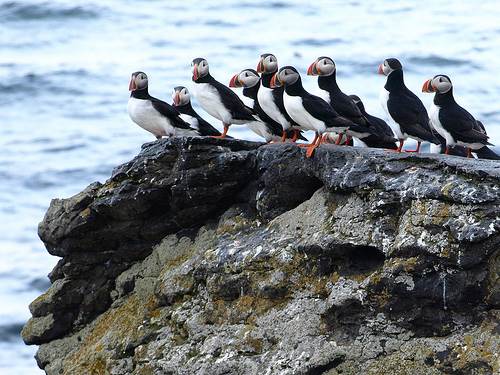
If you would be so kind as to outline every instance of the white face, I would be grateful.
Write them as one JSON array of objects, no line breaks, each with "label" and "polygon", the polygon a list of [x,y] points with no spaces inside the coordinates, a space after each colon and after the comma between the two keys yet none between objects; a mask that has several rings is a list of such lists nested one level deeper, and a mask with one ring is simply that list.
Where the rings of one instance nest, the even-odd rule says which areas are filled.
[{"label": "white face", "polygon": [[259,81],[260,77],[253,72],[248,70],[244,70],[238,74],[238,80],[243,87],[252,87],[256,85]]},{"label": "white face", "polygon": [[320,58],[316,63],[316,68],[318,72],[318,75],[327,76],[332,75],[336,68],[335,64],[333,60],[327,57],[324,58]]},{"label": "white face", "polygon": [[[209,66],[207,60],[203,59],[200,59],[202,60],[197,63],[199,64],[192,63],[193,70],[195,69],[195,64],[196,66],[196,74],[198,78],[200,78],[206,76],[209,72]],[[195,72],[193,71],[193,76]]]},{"label": "white face", "polygon": [[271,54],[271,55],[265,57],[262,61],[264,67],[264,71],[268,73],[271,73],[277,71],[278,67],[278,65],[277,60],[275,56]]},{"label": "white face", "polygon": [[285,68],[280,71],[278,77],[281,84],[290,85],[296,82],[299,78],[299,74],[291,69]]},{"label": "white face", "polygon": [[134,90],[138,90],[146,88],[148,85],[148,78],[146,74],[142,72],[140,72],[133,76],[132,79],[134,83]]},{"label": "white face", "polygon": [[431,84],[435,91],[439,93],[445,93],[449,91],[452,87],[452,84],[449,78],[444,76],[438,75],[431,80]]},{"label": "white face", "polygon": [[190,95],[188,89],[184,87],[180,89],[174,89],[172,95],[172,99],[175,105],[177,106],[181,106],[189,103],[190,101]]},{"label": "white face", "polygon": [[385,59],[382,66],[383,74],[387,76],[393,71],[395,71],[389,65],[388,61],[386,60]]}]

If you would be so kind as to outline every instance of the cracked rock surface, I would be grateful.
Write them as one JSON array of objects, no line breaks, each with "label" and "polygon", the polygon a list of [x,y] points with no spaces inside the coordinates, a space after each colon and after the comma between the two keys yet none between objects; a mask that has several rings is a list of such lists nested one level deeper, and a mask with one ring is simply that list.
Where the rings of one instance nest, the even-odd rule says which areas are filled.
[{"label": "cracked rock surface", "polygon": [[49,253],[62,258],[49,276],[52,287],[29,305],[32,317],[21,332],[26,343],[40,345],[35,359],[47,374],[392,374],[491,374],[500,373],[500,162],[433,155],[396,154],[379,150],[329,145],[321,146],[311,160],[304,157],[305,150],[290,144],[265,145],[247,141],[192,138],[181,138],[147,143],[135,159],[116,168],[108,182],[92,184],[72,198],[53,200],[38,231]]}]

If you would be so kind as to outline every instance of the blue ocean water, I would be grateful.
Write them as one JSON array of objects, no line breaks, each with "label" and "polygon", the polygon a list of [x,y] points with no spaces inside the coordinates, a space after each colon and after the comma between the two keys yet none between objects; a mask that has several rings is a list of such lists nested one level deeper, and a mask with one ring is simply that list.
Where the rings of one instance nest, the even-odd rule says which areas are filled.
[{"label": "blue ocean water", "polygon": [[[130,122],[126,110],[130,72],[142,70],[149,74],[151,94],[170,101],[172,87],[179,85],[191,86],[191,58],[202,56],[208,59],[213,76],[225,83],[242,68],[255,68],[261,52],[273,52],[281,64],[294,65],[304,74],[309,64],[318,56],[327,55],[336,60],[339,84],[346,93],[360,95],[370,113],[383,115],[377,96],[384,83],[384,77],[376,75],[377,65],[386,57],[399,57],[405,68],[407,85],[429,106],[433,96],[419,93],[424,80],[440,73],[448,74],[454,82],[456,99],[485,123],[493,144],[500,145],[500,88],[498,50],[500,46],[500,4],[493,0],[479,2],[415,1],[257,1],[132,1],[32,0],[0,1],[0,179],[0,374],[40,374],[32,355],[37,348],[24,346],[19,336],[20,329],[29,316],[27,305],[49,285],[46,276],[58,260],[47,254],[37,235],[37,226],[52,198],[72,196],[94,180],[106,180],[114,166],[128,160],[139,152],[141,144],[155,138]],[[250,139],[258,139],[242,126],[233,126],[229,132],[233,136]],[[303,77],[306,88],[316,91],[316,79]]]}]

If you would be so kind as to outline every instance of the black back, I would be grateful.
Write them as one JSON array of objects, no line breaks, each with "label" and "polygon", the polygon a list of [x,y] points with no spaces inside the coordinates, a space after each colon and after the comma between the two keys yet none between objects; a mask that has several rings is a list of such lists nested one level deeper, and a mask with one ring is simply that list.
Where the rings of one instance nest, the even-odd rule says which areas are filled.
[{"label": "black back", "polygon": [[330,97],[330,104],[340,116],[344,117],[359,125],[366,125],[366,120],[360,110],[349,96],[342,92],[337,83],[336,78],[336,70],[330,76],[318,76],[318,86],[329,93]]},{"label": "black back", "polygon": [[434,135],[429,122],[429,117],[424,105],[418,97],[405,86],[403,76],[403,71],[399,69],[390,73],[387,79],[385,88],[389,93],[389,97],[387,107],[390,115],[400,126],[403,131],[408,134],[439,145],[439,141]]},{"label": "black back", "polygon": [[439,112],[439,120],[444,129],[448,131],[452,135],[455,140],[459,140],[468,143],[482,143],[487,144],[488,136],[487,136],[483,125],[472,116],[469,112],[459,105],[456,102],[453,95],[453,87],[447,93],[436,93],[434,99],[434,104],[440,107]]}]

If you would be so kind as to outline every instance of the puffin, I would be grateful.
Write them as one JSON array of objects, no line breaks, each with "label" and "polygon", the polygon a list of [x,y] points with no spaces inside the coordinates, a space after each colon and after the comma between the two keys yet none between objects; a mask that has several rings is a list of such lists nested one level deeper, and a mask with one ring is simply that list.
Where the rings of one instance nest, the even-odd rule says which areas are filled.
[{"label": "puffin", "polygon": [[[340,89],[336,80],[336,64],[330,57],[322,56],[316,59],[309,67],[307,71],[307,75],[318,76],[318,86],[322,91],[324,99],[331,105],[338,114],[352,121],[355,126],[348,129],[347,132],[348,138],[354,136],[366,144],[363,140],[369,137],[372,144],[377,137],[376,128],[370,127],[368,122],[361,111],[351,98]],[[381,143],[393,141],[393,137],[386,139],[385,134],[380,134]],[[338,134],[338,141],[335,143],[339,144],[342,136]]]},{"label": "puffin", "polygon": [[294,135],[291,141],[294,141],[299,138],[300,128],[297,123],[295,123],[286,111],[283,101],[283,97],[284,87],[271,87],[271,79],[278,70],[278,61],[274,54],[265,53],[260,56],[256,71],[261,74],[261,83],[257,92],[257,98],[262,109],[269,117],[280,124],[282,128],[282,141],[284,142],[290,129],[294,129]]},{"label": "puffin", "polygon": [[223,133],[219,136],[214,136],[218,138],[225,138],[231,124],[246,124],[258,120],[254,115],[253,110],[245,105],[236,93],[226,86],[214,79],[209,72],[209,66],[207,60],[203,58],[195,58],[192,62],[193,74],[192,79],[196,84],[195,96],[203,109],[212,116],[220,120],[223,124]]},{"label": "puffin", "polygon": [[488,145],[492,145],[488,141],[488,137],[482,123],[478,121],[466,110],[455,101],[453,93],[453,84],[448,76],[440,74],[424,82],[422,91],[428,93],[435,93],[430,116],[431,124],[436,131],[445,139],[446,145],[445,154],[449,154],[450,148],[456,145],[466,147],[467,151],[467,157],[472,157],[472,151],[481,149]]},{"label": "puffin", "polygon": [[[263,111],[258,100],[257,94],[261,84],[261,78],[255,69],[246,69],[235,75],[230,79],[229,87],[243,87],[243,95],[248,98],[252,104],[252,108],[260,120],[247,124],[247,126],[257,134],[265,138],[266,142],[279,142],[282,138],[283,129],[280,123],[276,122]],[[307,139],[290,128],[286,133],[286,137],[292,139],[294,142],[297,138],[307,141]]]},{"label": "puffin", "polygon": [[377,136],[371,135],[361,140],[367,147],[382,148],[396,150],[398,147],[395,142],[394,136],[393,132],[391,128],[384,120],[369,114],[366,111],[363,103],[360,98],[356,95],[348,95],[353,101],[359,109],[361,113],[371,128],[375,129]]},{"label": "puffin", "polygon": [[301,128],[315,131],[315,138],[306,151],[306,157],[312,157],[316,148],[321,144],[321,135],[326,132],[333,132],[342,133],[350,127],[355,125],[351,121],[342,117],[325,101],[321,98],[311,94],[304,89],[302,83],[300,75],[294,67],[290,66],[281,67],[278,72],[274,74],[271,80],[271,88],[279,85],[284,86],[283,101],[285,109],[290,116]]},{"label": "puffin", "polygon": [[132,73],[129,85],[129,90],[131,93],[128,103],[128,112],[130,117],[137,125],[153,134],[158,140],[163,136],[194,136],[198,135],[197,131],[189,126],[190,125],[180,118],[180,114],[176,109],[167,103],[151,96],[148,91],[148,76],[143,72],[140,71]]},{"label": "puffin", "polygon": [[204,119],[194,110],[191,104],[190,94],[187,88],[183,86],[178,86],[173,89],[172,98],[173,102],[173,106],[180,112],[180,116],[185,122],[189,123],[191,127],[197,130],[200,136],[219,136],[222,134],[220,132]]},{"label": "puffin", "polygon": [[378,73],[387,76],[387,80],[385,85],[380,94],[381,105],[386,112],[393,125],[393,129],[399,141],[399,146],[397,151],[401,153],[405,140],[409,137],[417,141],[417,149],[408,152],[420,152],[421,142],[428,142],[436,144],[441,144],[434,134],[429,121],[429,117],[424,105],[418,97],[406,87],[404,81],[402,64],[396,58],[387,58],[378,68]]}]

